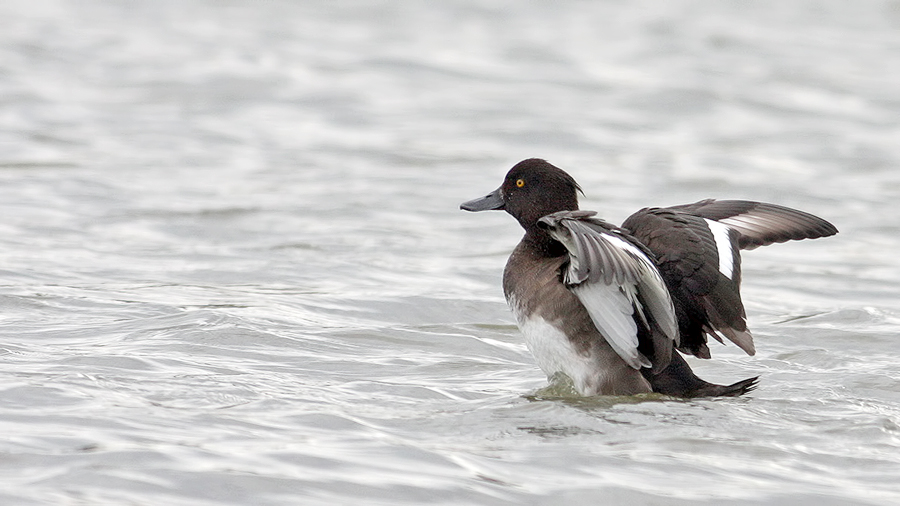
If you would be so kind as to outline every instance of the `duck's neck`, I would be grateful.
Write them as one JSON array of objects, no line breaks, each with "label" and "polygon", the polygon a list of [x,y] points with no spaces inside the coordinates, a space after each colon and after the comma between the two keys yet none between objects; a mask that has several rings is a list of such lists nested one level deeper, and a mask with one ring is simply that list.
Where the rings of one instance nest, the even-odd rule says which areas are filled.
[{"label": "duck's neck", "polygon": [[568,253],[562,243],[552,238],[546,231],[535,226],[526,228],[526,232],[522,241],[527,244],[537,253],[541,256],[548,257],[556,257]]}]

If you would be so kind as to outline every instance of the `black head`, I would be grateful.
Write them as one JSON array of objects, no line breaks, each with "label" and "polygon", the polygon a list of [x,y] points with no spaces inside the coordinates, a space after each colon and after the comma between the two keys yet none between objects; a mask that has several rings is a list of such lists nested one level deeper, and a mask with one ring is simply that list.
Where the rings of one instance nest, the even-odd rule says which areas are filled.
[{"label": "black head", "polygon": [[570,175],[546,161],[534,158],[522,161],[515,165],[507,174],[502,185],[489,195],[463,203],[460,208],[468,211],[505,210],[519,221],[523,228],[530,230],[536,227],[538,219],[554,212],[578,209],[577,193],[582,190]]}]

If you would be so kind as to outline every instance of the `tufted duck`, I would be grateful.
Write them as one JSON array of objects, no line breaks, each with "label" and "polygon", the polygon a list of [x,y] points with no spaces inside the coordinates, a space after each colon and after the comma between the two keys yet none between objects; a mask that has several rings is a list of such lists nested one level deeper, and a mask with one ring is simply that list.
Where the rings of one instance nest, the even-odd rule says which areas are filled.
[{"label": "tufted duck", "polygon": [[710,200],[665,208],[646,208],[634,213],[619,228],[595,217],[595,212],[578,210],[577,193],[582,190],[570,175],[542,159],[528,159],[514,165],[499,188],[487,196],[462,203],[461,209],[469,211],[504,210],[517,219],[526,233],[511,255],[503,273],[503,290],[527,345],[548,377],[560,373],[568,375],[581,395],[629,395],[651,391],[679,397],[736,396],[754,389],[758,378],[749,378],[726,386],[709,383],[696,376],[679,352],[709,359],[707,335],[723,342],[722,335],[753,356],[755,349],[740,296],[740,250],[791,240],[825,237],[838,233],[833,225],[811,214],[772,204],[733,200]]}]

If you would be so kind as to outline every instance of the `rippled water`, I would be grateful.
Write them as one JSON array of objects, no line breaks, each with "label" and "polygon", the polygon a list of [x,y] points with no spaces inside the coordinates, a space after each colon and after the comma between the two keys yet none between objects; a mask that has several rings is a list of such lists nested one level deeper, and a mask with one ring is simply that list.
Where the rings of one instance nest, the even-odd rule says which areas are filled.
[{"label": "rippled water", "polygon": [[[385,2],[75,2],[28,0],[0,4],[0,416],[0,504],[156,505],[161,504],[888,504],[900,501],[900,274],[895,258],[900,240],[900,5],[896,2],[558,2],[532,5],[509,1]],[[642,206],[683,203],[709,197],[758,199],[797,207],[830,219],[842,232],[832,239],[769,247],[745,254],[745,298],[759,353],[747,358],[733,346],[713,348],[714,361],[692,361],[701,377],[722,383],[762,374],[761,387],[747,398],[685,401],[655,398],[577,399],[548,384],[524,346],[500,293],[500,272],[521,231],[505,213],[460,213],[458,203],[494,189],[513,162],[543,156],[572,173],[586,190],[583,205],[616,222]]]}]

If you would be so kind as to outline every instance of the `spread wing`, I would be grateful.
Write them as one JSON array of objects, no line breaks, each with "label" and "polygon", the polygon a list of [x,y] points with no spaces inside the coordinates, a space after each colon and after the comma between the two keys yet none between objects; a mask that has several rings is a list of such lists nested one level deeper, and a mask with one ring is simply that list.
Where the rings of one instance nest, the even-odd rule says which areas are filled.
[{"label": "spread wing", "polygon": [[750,249],[777,242],[829,236],[838,232],[832,224],[808,213],[772,204],[733,200],[705,200],[696,203],[665,208],[651,208],[640,210],[625,221],[622,226],[655,255],[658,267],[674,300],[681,338],[680,349],[702,358],[709,358],[706,334],[722,342],[723,335],[753,356],[755,349],[740,296],[740,249]]},{"label": "spread wing", "polygon": [[586,308],[595,326],[610,345],[631,367],[638,369],[642,367],[663,368],[669,363],[673,341],[678,343],[678,330],[673,304],[664,282],[647,252],[623,231],[601,220],[591,218],[595,213],[588,211],[564,211],[542,217],[537,224],[566,247],[570,259],[562,274],[564,282]]},{"label": "spread wing", "polygon": [[773,204],[739,200],[720,200],[708,199],[699,202],[667,208],[668,209],[719,222],[738,232],[738,244],[741,249],[749,249],[790,240],[812,239],[835,235],[838,231],[834,225],[814,215],[794,209]]}]

